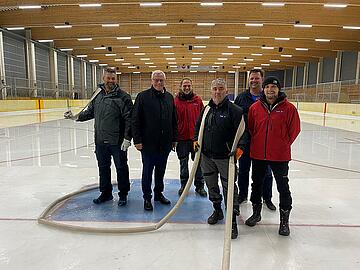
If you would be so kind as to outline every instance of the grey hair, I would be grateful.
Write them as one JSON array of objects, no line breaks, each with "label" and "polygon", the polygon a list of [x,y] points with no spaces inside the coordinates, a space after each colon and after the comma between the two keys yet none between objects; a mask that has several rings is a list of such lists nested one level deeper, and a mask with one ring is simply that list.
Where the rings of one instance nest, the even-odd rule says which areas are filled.
[{"label": "grey hair", "polygon": [[163,78],[166,79],[166,77],[165,73],[161,70],[157,70],[153,71],[151,75],[151,79],[153,79],[155,75],[160,74],[161,74],[165,77]]},{"label": "grey hair", "polygon": [[218,78],[214,79],[211,83],[211,88],[212,88],[217,85],[222,85],[226,90],[227,88],[225,79],[221,78]]}]

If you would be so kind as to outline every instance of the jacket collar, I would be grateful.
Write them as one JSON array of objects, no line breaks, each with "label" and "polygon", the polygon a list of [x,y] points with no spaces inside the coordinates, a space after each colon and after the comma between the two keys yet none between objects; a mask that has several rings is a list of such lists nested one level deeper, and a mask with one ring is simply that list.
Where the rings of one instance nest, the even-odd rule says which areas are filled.
[{"label": "jacket collar", "polygon": [[285,93],[280,91],[278,97],[275,102],[275,103],[270,106],[271,105],[267,102],[266,97],[263,91],[260,96],[260,101],[264,104],[266,104],[268,108],[272,107],[272,108],[279,103],[283,102],[286,98],[287,97]]},{"label": "jacket collar", "polygon": [[209,102],[209,106],[212,108],[220,108],[226,105],[229,101],[228,96],[226,96],[222,102],[220,104],[216,105],[213,101],[212,98]]}]

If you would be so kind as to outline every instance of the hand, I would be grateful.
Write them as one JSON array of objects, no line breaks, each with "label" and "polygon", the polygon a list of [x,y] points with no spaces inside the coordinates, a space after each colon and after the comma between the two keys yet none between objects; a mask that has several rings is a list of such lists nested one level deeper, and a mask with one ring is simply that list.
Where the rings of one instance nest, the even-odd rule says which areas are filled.
[{"label": "hand", "polygon": [[199,145],[198,141],[193,141],[193,149],[195,153],[200,149],[200,145]]},{"label": "hand", "polygon": [[64,113],[64,118],[67,119],[73,119],[74,116],[71,110],[67,111]]},{"label": "hand", "polygon": [[121,150],[123,151],[127,151],[127,150],[130,146],[131,145],[131,141],[128,140],[124,138],[124,139],[121,146]]},{"label": "hand", "polygon": [[172,151],[176,152],[174,151],[176,151],[177,142],[173,142],[172,145]]},{"label": "hand", "polygon": [[236,148],[235,150],[229,153],[229,156],[234,156],[236,160],[239,160],[243,153],[243,150],[240,148]]},{"label": "hand", "polygon": [[142,143],[138,143],[140,144],[135,144],[136,149],[139,151],[141,151],[143,147],[142,148]]}]

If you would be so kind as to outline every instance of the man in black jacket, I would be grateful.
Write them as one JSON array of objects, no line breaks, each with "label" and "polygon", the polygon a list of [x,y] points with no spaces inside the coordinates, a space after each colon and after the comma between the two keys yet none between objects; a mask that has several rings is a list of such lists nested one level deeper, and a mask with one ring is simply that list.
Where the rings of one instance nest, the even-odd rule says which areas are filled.
[{"label": "man in black jacket", "polygon": [[[127,202],[127,196],[130,189],[129,176],[129,170],[127,162],[127,150],[130,145],[131,137],[131,112],[133,105],[130,95],[120,89],[117,83],[117,79],[115,70],[109,68],[105,70],[103,78],[104,83],[99,85],[101,90],[97,95],[90,103],[87,108],[78,115],[75,120],[80,122],[95,119],[94,125],[95,127],[95,153],[97,158],[99,171],[100,189],[101,195],[93,201],[96,205],[113,199],[111,179],[111,157],[113,157],[117,173],[117,178],[119,193],[119,199],[118,206],[124,206]],[[73,119],[71,111],[65,114],[65,118],[69,118]]]},{"label": "man in black jacket", "polygon": [[[242,108],[246,117],[248,113],[250,106],[259,98],[262,91],[262,87],[263,79],[264,75],[262,69],[252,69],[249,73],[249,89],[237,96],[234,103]],[[243,202],[247,201],[248,195],[249,177],[249,173],[251,164],[250,151],[250,139],[244,150],[243,154],[239,160],[239,173],[238,177],[239,195],[239,200],[240,204]],[[270,210],[275,211],[276,207],[272,202],[272,186],[273,180],[272,173],[270,167],[267,167],[264,182],[262,196],[266,205]]]},{"label": "man in black jacket", "polygon": [[163,71],[158,70],[153,72],[151,77],[152,83],[151,88],[138,94],[135,101],[132,117],[132,131],[135,148],[141,152],[143,166],[142,175],[142,187],[144,202],[144,209],[148,211],[152,211],[153,207],[151,202],[152,194],[151,186],[152,182],[152,174],[155,168],[154,178],[155,182],[154,193],[154,200],[164,204],[170,204],[170,201],[162,194],[164,189],[164,184],[163,180],[167,163],[168,156],[171,150],[176,148],[177,134],[177,124],[176,111],[173,96],[164,88],[166,77]]},{"label": "man in black jacket", "polygon": [[[225,204],[227,199],[228,181],[228,176],[229,156],[237,130],[243,116],[243,110],[229,101],[227,94],[226,83],[224,79],[217,79],[212,81],[211,85],[212,91],[212,98],[209,102],[210,109],[206,117],[205,122],[203,137],[201,157],[201,166],[209,194],[209,200],[213,203],[214,211],[212,215],[208,218],[207,223],[213,225],[224,218],[223,212],[221,206],[222,198],[218,183],[218,176],[220,175]],[[236,218],[239,212],[238,190],[236,184],[234,186],[234,194],[232,224],[232,239],[237,238],[238,232]],[[204,111],[203,109],[196,125],[194,137],[195,141],[194,145],[196,149],[196,142],[198,138],[201,121]],[[245,131],[238,144],[238,148],[243,148],[247,142],[247,131]],[[236,156],[237,160],[241,154]]]}]

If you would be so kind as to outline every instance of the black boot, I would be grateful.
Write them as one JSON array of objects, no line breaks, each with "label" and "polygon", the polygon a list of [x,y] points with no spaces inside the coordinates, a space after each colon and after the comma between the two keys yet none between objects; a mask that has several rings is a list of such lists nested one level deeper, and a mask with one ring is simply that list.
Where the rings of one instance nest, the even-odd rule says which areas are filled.
[{"label": "black boot", "polygon": [[249,217],[245,222],[246,225],[252,227],[256,225],[256,223],[260,221],[261,219],[261,213],[262,205],[261,203],[259,204],[253,204],[253,212],[252,216]]},{"label": "black boot", "polygon": [[276,211],[276,206],[272,203],[271,199],[267,200],[264,200],[265,203],[268,209],[272,211]]},{"label": "black boot", "polygon": [[93,203],[98,204],[100,204],[113,199],[113,196],[111,192],[102,192],[98,198],[94,199],[93,198]]},{"label": "black boot", "polygon": [[286,210],[280,209],[280,219],[279,234],[284,236],[288,236],[290,235],[289,222],[289,218],[290,210]]},{"label": "black boot", "polygon": [[179,190],[178,191],[178,195],[181,196],[184,190],[186,184],[182,184],[181,182],[181,186]]},{"label": "black boot", "polygon": [[207,195],[207,193],[203,186],[199,186],[201,187],[196,187],[195,192],[197,193],[202,197],[206,197]]},{"label": "black boot", "polygon": [[214,211],[210,217],[208,218],[207,222],[212,225],[216,224],[218,221],[223,219],[224,217],[224,216],[223,212],[221,208],[221,204],[214,204]]},{"label": "black boot", "polygon": [[237,219],[236,221],[237,215],[236,213],[233,213],[232,222],[232,228],[231,235],[231,239],[236,239],[238,236]]}]

